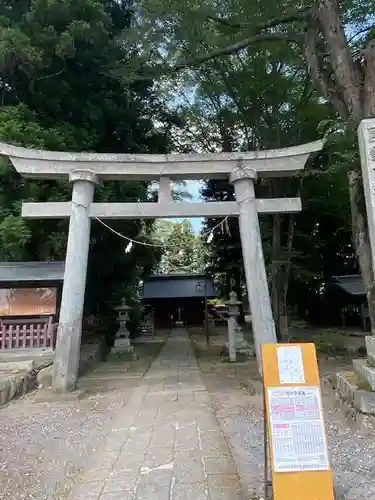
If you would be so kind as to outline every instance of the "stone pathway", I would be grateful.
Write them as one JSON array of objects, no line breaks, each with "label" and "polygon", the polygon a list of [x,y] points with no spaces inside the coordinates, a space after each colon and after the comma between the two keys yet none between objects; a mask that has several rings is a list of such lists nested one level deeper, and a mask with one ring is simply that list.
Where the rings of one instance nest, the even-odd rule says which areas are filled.
[{"label": "stone pathway", "polygon": [[184,329],[175,329],[145,376],[134,390],[124,406],[119,409],[103,444],[90,459],[82,475],[78,478],[67,496],[68,500],[244,500],[236,470],[229,448],[215,417],[209,396],[203,383],[187,333]]}]

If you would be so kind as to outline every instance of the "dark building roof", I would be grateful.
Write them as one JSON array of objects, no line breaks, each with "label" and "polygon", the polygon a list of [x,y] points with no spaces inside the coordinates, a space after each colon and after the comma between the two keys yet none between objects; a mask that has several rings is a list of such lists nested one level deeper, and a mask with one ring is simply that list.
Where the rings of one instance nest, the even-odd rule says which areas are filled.
[{"label": "dark building roof", "polygon": [[155,275],[144,281],[142,293],[143,299],[181,298],[204,297],[212,298],[217,296],[217,292],[212,279],[202,274],[177,274]]},{"label": "dark building roof", "polygon": [[365,287],[361,275],[347,275],[345,276],[336,276],[332,277],[332,285],[338,287],[348,294],[354,296],[365,296],[366,294]]},{"label": "dark building roof", "polygon": [[212,279],[207,276],[207,275],[199,273],[198,274],[192,273],[180,272],[182,273],[175,272],[177,273],[155,274],[151,275],[147,280],[147,281],[152,280],[162,280],[183,279],[191,279],[189,278],[198,279]]},{"label": "dark building roof", "polygon": [[0,284],[5,282],[12,283],[21,282],[19,283],[32,282],[52,282],[63,281],[65,266],[65,262],[61,261],[49,261],[45,262],[0,262]]}]

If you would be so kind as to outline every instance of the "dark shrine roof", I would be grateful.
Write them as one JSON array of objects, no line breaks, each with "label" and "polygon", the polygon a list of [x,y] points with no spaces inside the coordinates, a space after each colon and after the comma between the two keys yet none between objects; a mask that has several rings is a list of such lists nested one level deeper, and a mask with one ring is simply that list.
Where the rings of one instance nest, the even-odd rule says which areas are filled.
[{"label": "dark shrine roof", "polygon": [[155,279],[159,280],[164,279],[162,280],[181,279],[210,279],[207,275],[203,274],[189,273],[184,272],[180,273],[176,272],[177,273],[155,274],[154,274],[148,277],[146,281]]},{"label": "dark shrine roof", "polygon": [[143,286],[142,295],[143,299],[186,298],[203,298],[205,297],[212,298],[217,296],[217,292],[212,279],[202,274],[172,273],[174,274],[153,275],[144,281]]},{"label": "dark shrine roof", "polygon": [[350,295],[355,296],[362,296],[366,295],[365,287],[361,275],[345,275],[343,276],[336,276],[332,277],[333,282],[332,284],[340,288],[345,292]]},{"label": "dark shrine roof", "polygon": [[52,282],[63,281],[65,266],[65,261],[52,261],[42,262],[36,261],[34,262],[0,262],[0,284],[6,282],[10,282],[14,283],[19,282],[23,283],[28,282]]}]

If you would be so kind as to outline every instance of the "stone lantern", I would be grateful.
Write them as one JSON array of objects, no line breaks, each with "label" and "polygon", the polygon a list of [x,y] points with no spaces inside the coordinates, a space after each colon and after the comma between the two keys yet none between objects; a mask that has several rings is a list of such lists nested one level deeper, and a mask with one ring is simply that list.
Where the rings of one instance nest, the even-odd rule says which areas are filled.
[{"label": "stone lantern", "polygon": [[115,308],[118,314],[119,328],[116,334],[115,342],[114,346],[111,351],[111,353],[124,353],[128,352],[134,356],[134,348],[131,344],[129,332],[127,328],[127,323],[129,319],[128,311],[132,308],[127,305],[124,299],[121,304]]},{"label": "stone lantern", "polygon": [[228,343],[229,359],[231,362],[235,362],[237,353],[238,352],[248,355],[252,355],[252,350],[248,343],[245,339],[241,328],[238,322],[238,318],[240,314],[240,310],[239,308],[242,302],[238,300],[236,292],[232,291],[229,295],[230,299],[226,303],[228,310]]}]

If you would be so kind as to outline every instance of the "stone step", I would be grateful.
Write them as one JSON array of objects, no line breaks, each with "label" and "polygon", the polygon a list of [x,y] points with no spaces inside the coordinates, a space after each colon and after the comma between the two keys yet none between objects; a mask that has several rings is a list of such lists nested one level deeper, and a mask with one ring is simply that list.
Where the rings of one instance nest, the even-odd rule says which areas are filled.
[{"label": "stone step", "polygon": [[366,364],[362,366],[362,373],[363,377],[367,380],[371,387],[372,391],[375,391],[375,368],[368,363],[366,363]]},{"label": "stone step", "polygon": [[354,372],[346,372],[344,373],[337,373],[336,379],[337,381],[336,390],[340,397],[342,398],[359,411],[365,414],[375,415],[375,393],[370,391],[363,390],[358,387],[359,380]]},{"label": "stone step", "polygon": [[128,389],[130,389],[136,385],[139,381],[140,377],[110,377],[106,378],[100,377],[102,378],[88,378],[78,379],[77,385],[77,389],[83,392],[86,396],[92,393],[95,394],[97,393],[108,392],[115,390],[124,390],[124,385]]},{"label": "stone step", "polygon": [[55,354],[53,350],[49,349],[40,349],[36,348],[32,349],[15,349],[5,350],[0,353],[0,363],[6,362],[10,362],[27,361],[34,360],[38,365],[46,362],[53,361]]},{"label": "stone step", "polygon": [[375,336],[366,336],[365,338],[367,353],[370,353],[375,356]]},{"label": "stone step", "polygon": [[368,383],[372,391],[375,391],[375,368],[369,364],[367,359],[357,359],[353,361],[353,365],[354,371],[358,378]]},{"label": "stone step", "polygon": [[367,363],[367,359],[365,358],[361,358],[359,359],[353,359],[352,361],[353,369],[356,375],[360,377],[362,376],[362,367]]},{"label": "stone step", "polygon": [[129,374],[126,372],[90,372],[82,376],[86,379],[97,379],[101,378],[105,379],[114,378],[119,378],[124,379],[130,377],[130,378],[134,376],[133,374]]},{"label": "stone step", "polygon": [[366,336],[365,340],[366,342],[366,347],[368,359],[370,365],[375,367],[375,337],[373,336]]},{"label": "stone step", "polygon": [[129,370],[130,367],[123,362],[117,364],[115,363],[109,363],[103,362],[95,367],[93,371],[100,371],[104,372],[111,371],[125,372]]},{"label": "stone step", "polygon": [[28,372],[32,372],[35,368],[35,362],[32,360],[15,360],[17,361],[1,362],[0,365],[0,371],[3,372],[12,372],[16,373],[21,371]]},{"label": "stone step", "polygon": [[89,373],[91,374],[86,375],[80,379],[79,380],[80,385],[87,383],[91,383],[94,381],[118,380],[122,381],[130,379],[137,379],[141,378],[140,375],[131,375],[125,374],[127,375],[111,374],[95,374]]}]

